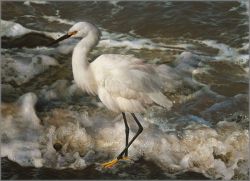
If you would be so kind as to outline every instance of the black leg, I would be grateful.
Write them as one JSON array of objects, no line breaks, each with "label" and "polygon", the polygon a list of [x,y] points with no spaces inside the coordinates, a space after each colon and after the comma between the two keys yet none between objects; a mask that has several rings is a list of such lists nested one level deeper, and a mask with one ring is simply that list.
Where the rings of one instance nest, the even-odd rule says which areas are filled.
[{"label": "black leg", "polygon": [[[125,146],[126,148],[128,146],[129,132],[129,127],[127,122],[125,113],[122,112],[124,122],[125,126],[126,141]],[[128,149],[126,149],[124,154],[127,158],[128,154]]]},{"label": "black leg", "polygon": [[131,113],[131,114],[133,117],[139,128],[137,132],[130,142],[128,144],[124,149],[118,156],[117,159],[121,159],[123,155],[130,146],[139,135],[143,130],[143,127],[142,126],[136,117],[134,113]]}]

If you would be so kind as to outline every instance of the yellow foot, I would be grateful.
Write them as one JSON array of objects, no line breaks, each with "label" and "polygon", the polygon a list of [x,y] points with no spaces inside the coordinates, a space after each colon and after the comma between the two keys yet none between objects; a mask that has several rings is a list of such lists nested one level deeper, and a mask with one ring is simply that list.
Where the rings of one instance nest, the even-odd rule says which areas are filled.
[{"label": "yellow foot", "polygon": [[118,162],[118,159],[114,159],[114,160],[107,162],[103,163],[102,166],[102,167],[106,168],[110,168]]},{"label": "yellow foot", "polygon": [[115,159],[111,161],[103,163],[102,166],[102,167],[106,168],[110,168],[114,166],[119,160],[129,160],[129,158],[127,157],[122,157],[124,158],[117,160],[119,159]]}]

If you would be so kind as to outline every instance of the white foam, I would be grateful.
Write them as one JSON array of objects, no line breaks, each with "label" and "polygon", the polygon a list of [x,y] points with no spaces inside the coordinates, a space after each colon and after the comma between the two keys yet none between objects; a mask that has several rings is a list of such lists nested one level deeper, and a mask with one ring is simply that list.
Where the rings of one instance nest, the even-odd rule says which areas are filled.
[{"label": "white foam", "polygon": [[32,32],[42,34],[52,38],[55,39],[63,35],[63,33],[53,32],[40,31],[29,29],[21,25],[21,24],[10,21],[1,20],[1,37],[5,36],[8,37],[12,38],[19,37]]},{"label": "white foam", "polygon": [[58,64],[57,60],[49,56],[45,55],[36,55],[32,54],[22,53],[18,53],[10,55],[5,53],[3,57],[2,55],[2,64],[1,62],[2,70],[2,78],[5,82],[9,82],[13,81],[17,84],[20,85],[28,81],[37,75],[45,71],[51,66],[57,66]]},{"label": "white foam", "polygon": [[198,56],[190,52],[186,52],[184,51],[178,56],[177,57],[174,63],[174,66],[169,66],[165,64],[156,67],[156,70],[160,77],[164,83],[164,90],[167,92],[171,92],[175,93],[177,89],[183,89],[183,85],[184,86],[192,87],[194,90],[199,88],[200,86],[205,87],[207,86],[197,81],[193,78],[193,75],[199,72],[203,72],[206,71],[206,67],[203,66],[203,60]]},{"label": "white foam", "polygon": [[177,48],[181,48],[186,49],[189,47],[191,47],[191,44],[182,43],[170,45],[167,45],[163,43],[156,43],[149,39],[145,38],[141,38],[135,37],[137,35],[132,36],[127,34],[117,33],[111,33],[101,28],[100,28],[102,31],[102,36],[100,41],[98,45],[98,47],[104,47],[108,48],[111,47],[125,47],[129,49],[138,49],[159,50],[163,51],[170,50],[177,50],[181,51]]},{"label": "white foam", "polygon": [[232,57],[236,55],[237,55],[236,51],[234,51],[236,50],[227,45],[222,43],[217,43],[217,41],[213,40],[205,40],[201,42],[205,44],[206,44],[206,45],[219,50],[218,57],[217,56],[218,60],[220,57],[220,59],[225,58]]},{"label": "white foam", "polygon": [[74,21],[72,21],[60,18],[56,16],[47,16],[46,15],[42,16],[42,17],[50,22],[58,22],[62,24],[64,24],[73,25],[77,23]]},{"label": "white foam", "polygon": [[75,97],[78,96],[80,97],[83,94],[80,88],[77,87],[76,84],[70,84],[70,82],[66,80],[58,80],[50,86],[49,87],[47,86],[44,88],[40,90],[40,95],[41,99],[48,101],[58,100],[62,100],[65,101],[70,100]]},{"label": "white foam", "polygon": [[98,46],[105,47],[126,47],[130,49],[147,49],[151,50],[153,49],[166,50],[166,48],[158,46],[152,45],[149,44],[148,41],[143,40],[143,39],[128,41],[129,40],[125,40],[119,41],[110,39],[108,40],[101,40]]},{"label": "white foam", "polygon": [[[91,117],[87,115],[87,111],[81,108],[76,111],[66,108],[54,109],[47,113],[43,117],[43,126],[40,125],[40,120],[36,115],[34,108],[37,98],[33,93],[22,96],[16,104],[11,104],[2,106],[3,122],[3,127],[2,138],[6,136],[2,150],[2,156],[6,156],[22,165],[41,167],[39,166],[50,167],[60,169],[65,168],[82,169],[91,164],[114,158],[121,150],[124,145],[125,138],[124,131],[124,125],[120,115],[114,119],[100,110],[96,112],[92,110]],[[213,179],[217,178],[230,179],[234,176],[234,169],[238,169],[237,163],[241,160],[248,160],[248,147],[247,145],[249,140],[248,131],[241,128],[237,123],[233,122],[222,121],[213,127],[206,125],[206,121],[197,117],[190,117],[177,121],[176,127],[182,122],[189,121],[182,128],[179,135],[175,129],[162,129],[165,125],[161,123],[167,122],[165,126],[169,127],[173,123],[165,118],[159,119],[156,114],[151,116],[145,115],[143,122],[138,116],[144,127],[144,131],[132,145],[129,153],[131,158],[136,159],[143,155],[146,160],[150,160],[154,162],[167,172],[171,170],[177,173],[181,171],[193,171],[202,173]],[[131,129],[130,134],[133,135],[137,130],[136,124],[132,121],[132,117],[127,114],[127,118]],[[62,144],[62,148],[58,154],[52,146],[56,143]],[[31,112],[31,114],[26,114],[27,107]],[[14,126],[18,123],[23,123],[18,127]],[[29,151],[23,152],[28,147]],[[17,136],[22,138],[17,140]]]},{"label": "white foam", "polygon": [[238,53],[238,50],[241,50],[243,47],[244,49],[246,48],[250,45],[248,44],[244,44],[242,48],[238,49],[233,48],[223,43],[217,43],[217,41],[213,40],[205,40],[201,42],[203,43],[210,47],[215,48],[219,50],[219,52],[217,56],[213,57],[215,60],[225,60],[225,59],[239,64],[244,66],[248,65],[249,59],[248,55],[243,55]]},{"label": "white foam", "polygon": [[244,12],[241,14],[248,16],[249,16],[249,1],[247,0],[239,0],[240,4],[241,7],[245,7],[246,8],[246,12]]},{"label": "white foam", "polygon": [[9,21],[1,20],[1,38],[2,36],[11,37],[16,37],[21,36],[28,33],[32,32],[32,30],[28,29],[17,23],[16,23]]},{"label": "white foam", "polygon": [[79,40],[73,39],[70,39],[66,40],[62,42],[60,42],[58,47],[56,48],[58,52],[64,54],[68,54],[73,51],[73,50],[75,46]]},{"label": "white foam", "polygon": [[30,3],[39,4],[48,4],[49,2],[45,0],[26,0],[26,2],[25,0],[23,4],[29,6],[32,4]]},{"label": "white foam", "polygon": [[108,2],[111,4],[115,6],[117,6],[117,2],[118,4],[120,1],[120,0],[109,0]]},{"label": "white foam", "polygon": [[[4,136],[4,141],[2,141],[1,150],[1,155],[2,157],[6,156],[10,159],[22,165],[27,166],[34,166],[39,167],[43,166],[41,155],[38,142],[39,137],[42,132],[42,128],[40,124],[40,121],[36,115],[35,111],[34,106],[37,101],[37,96],[33,93],[28,93],[20,97],[16,104],[12,105],[6,104],[2,104],[2,118],[1,131],[2,139]],[[11,115],[8,114],[8,111],[12,111]]]}]

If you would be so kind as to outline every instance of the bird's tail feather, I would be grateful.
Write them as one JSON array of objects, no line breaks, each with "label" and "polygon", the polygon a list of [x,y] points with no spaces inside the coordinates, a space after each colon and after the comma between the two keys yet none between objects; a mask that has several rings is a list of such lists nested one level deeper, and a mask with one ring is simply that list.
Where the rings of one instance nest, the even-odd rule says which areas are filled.
[{"label": "bird's tail feather", "polygon": [[168,109],[169,110],[172,106],[173,105],[171,101],[164,95],[160,92],[156,93],[150,93],[149,96],[154,102]]}]

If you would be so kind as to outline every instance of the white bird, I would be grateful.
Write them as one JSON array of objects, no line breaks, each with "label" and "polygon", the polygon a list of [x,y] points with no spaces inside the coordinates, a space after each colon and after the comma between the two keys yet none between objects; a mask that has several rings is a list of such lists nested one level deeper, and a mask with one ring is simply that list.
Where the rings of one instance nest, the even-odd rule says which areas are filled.
[{"label": "white bird", "polygon": [[[128,155],[128,148],[143,130],[142,126],[136,117],[134,113],[137,113],[145,111],[146,106],[154,102],[168,109],[172,107],[172,102],[161,93],[162,83],[153,66],[149,64],[144,63],[144,61],[131,55],[109,54],[105,54],[101,55],[92,62],[88,63],[88,54],[97,44],[99,42],[100,34],[99,30],[93,25],[87,22],[79,22],[70,28],[67,34],[56,40],[49,45],[51,45],[70,37],[83,38],[75,47],[73,51],[72,62],[73,75],[75,82],[80,88],[89,93],[94,95],[98,95],[103,104],[109,109],[115,112],[122,113],[124,121],[126,137],[126,145],[122,152],[113,160],[102,165],[107,168],[111,167],[120,159],[125,159]],[[139,127],[138,131],[133,138],[129,141],[129,129],[126,117],[125,112],[130,113]]]}]

